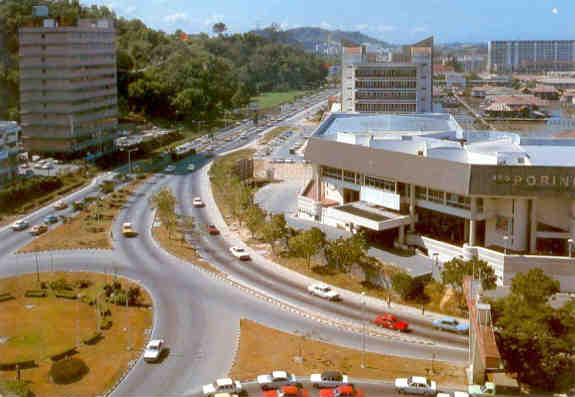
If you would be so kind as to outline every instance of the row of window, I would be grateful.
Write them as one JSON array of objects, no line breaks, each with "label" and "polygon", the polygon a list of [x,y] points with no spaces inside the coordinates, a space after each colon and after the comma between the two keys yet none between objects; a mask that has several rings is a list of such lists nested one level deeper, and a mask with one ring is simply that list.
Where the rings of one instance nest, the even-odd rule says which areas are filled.
[{"label": "row of window", "polygon": [[395,100],[393,99],[402,100],[416,100],[416,92],[392,91],[393,92],[385,91],[372,91],[370,92],[360,91],[355,94],[356,99],[371,99],[375,100],[379,99],[388,100]]},{"label": "row of window", "polygon": [[356,70],[356,77],[385,77],[389,78],[400,77],[409,77],[414,78],[418,75],[416,69],[379,69],[381,68],[367,69],[362,68]]},{"label": "row of window", "polygon": [[370,113],[388,112],[389,113],[401,113],[416,112],[416,104],[412,104],[410,103],[406,104],[386,103],[367,104],[363,103],[359,103],[355,105],[355,109],[357,112]]},{"label": "row of window", "polygon": [[417,82],[414,80],[357,80],[355,83],[355,88],[358,89],[417,89]]}]

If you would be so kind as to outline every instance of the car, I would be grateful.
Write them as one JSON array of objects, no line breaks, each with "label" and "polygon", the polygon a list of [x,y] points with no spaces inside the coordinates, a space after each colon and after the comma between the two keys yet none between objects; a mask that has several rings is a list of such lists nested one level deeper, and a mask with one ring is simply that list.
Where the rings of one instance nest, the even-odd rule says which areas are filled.
[{"label": "car", "polygon": [[48,228],[45,224],[37,224],[39,225],[34,225],[30,230],[30,234],[34,236],[37,236],[47,232]]},{"label": "car", "polygon": [[452,391],[454,392],[449,392],[437,393],[436,397],[469,397],[469,395],[467,392],[457,391]]},{"label": "car", "polygon": [[399,320],[395,315],[387,313],[383,313],[385,314],[378,315],[373,321],[374,324],[380,327],[395,330],[402,332],[408,331],[409,327],[407,322]]},{"label": "car", "polygon": [[58,218],[56,215],[50,214],[51,215],[46,215],[43,219],[44,224],[48,225],[49,224],[53,224],[58,222]]},{"label": "car", "polygon": [[250,260],[250,257],[248,253],[244,248],[238,246],[234,246],[229,249],[232,255],[237,258],[241,260]]},{"label": "car", "polygon": [[308,397],[309,393],[304,388],[294,384],[295,385],[286,385],[281,387],[277,389],[270,389],[263,392],[263,397]]},{"label": "car", "polygon": [[469,325],[454,318],[450,317],[446,317],[442,318],[433,320],[432,324],[435,329],[443,330],[453,332],[460,334],[466,334],[469,329]]},{"label": "car", "polygon": [[433,395],[437,395],[437,385],[435,381],[428,380],[427,378],[420,376],[411,376],[407,378],[396,378],[394,383],[395,387],[396,393],[401,394],[410,394]]},{"label": "car", "polygon": [[296,378],[295,375],[282,370],[276,370],[271,372],[271,374],[263,374],[257,376],[257,381],[259,385],[262,389],[277,389],[278,387],[288,385],[296,382]]},{"label": "car", "polygon": [[321,283],[315,283],[317,284],[312,284],[307,287],[308,292],[313,295],[326,299],[333,301],[340,300],[340,296],[338,292],[334,291],[331,287],[325,284]]},{"label": "car", "polygon": [[468,395],[475,397],[494,396],[496,393],[496,388],[494,383],[490,382],[487,382],[483,385],[474,384],[468,386]]},{"label": "car", "polygon": [[54,204],[53,208],[57,210],[62,210],[67,208],[68,206],[69,205],[65,202],[63,201],[59,201]]},{"label": "car", "polygon": [[195,164],[192,163],[188,164],[187,169],[187,170],[191,172],[195,170]]},{"label": "car", "polygon": [[221,378],[209,384],[203,385],[202,389],[204,396],[210,396],[214,397],[220,393],[230,393],[239,394],[243,391],[242,384],[238,381],[234,380],[230,378]]},{"label": "car", "polygon": [[321,389],[319,393],[319,397],[363,397],[364,395],[363,391],[354,387],[353,385],[349,384],[344,384],[333,388],[327,388]]},{"label": "car", "polygon": [[137,234],[137,232],[135,231],[131,222],[124,222],[122,226],[122,235],[125,237],[135,237]]},{"label": "car", "polygon": [[16,220],[11,226],[12,230],[15,231],[21,231],[27,229],[29,226],[29,222],[25,220]]},{"label": "car", "polygon": [[199,197],[194,197],[192,203],[194,207],[204,207],[205,205],[201,198]]},{"label": "car", "polygon": [[143,356],[145,362],[156,362],[160,359],[163,352],[165,348],[165,343],[163,339],[154,339],[149,341],[145,348]]},{"label": "car", "polygon": [[348,384],[349,382],[348,376],[338,371],[326,371],[322,373],[315,373],[310,375],[310,382],[314,388],[323,388],[336,387],[344,384]]},{"label": "car", "polygon": [[171,173],[175,171],[176,170],[176,166],[174,165],[169,165],[163,170],[167,173]]},{"label": "car", "polygon": [[207,231],[209,235],[219,235],[220,233],[219,229],[213,224],[208,224],[206,227]]}]

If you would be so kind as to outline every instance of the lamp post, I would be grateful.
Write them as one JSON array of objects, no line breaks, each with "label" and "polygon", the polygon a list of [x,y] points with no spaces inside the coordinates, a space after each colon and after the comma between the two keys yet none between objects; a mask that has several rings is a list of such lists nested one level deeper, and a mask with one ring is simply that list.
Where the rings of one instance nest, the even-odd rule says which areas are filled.
[{"label": "lamp post", "polygon": [[361,314],[362,322],[362,340],[361,361],[361,365],[360,365],[362,369],[365,368],[365,361],[366,339],[366,330],[365,315],[366,305],[365,296],[365,292],[361,291],[362,303],[362,316]]}]

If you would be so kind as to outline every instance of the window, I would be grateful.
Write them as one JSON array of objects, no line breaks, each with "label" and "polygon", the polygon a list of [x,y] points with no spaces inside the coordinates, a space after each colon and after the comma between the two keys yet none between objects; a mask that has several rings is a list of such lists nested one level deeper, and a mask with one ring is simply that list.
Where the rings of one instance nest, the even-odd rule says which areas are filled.
[{"label": "window", "polygon": [[417,199],[423,200],[427,200],[427,189],[426,187],[416,186],[416,190],[415,194]]},{"label": "window", "polygon": [[369,176],[365,176],[365,185],[375,187],[385,191],[391,192],[395,193],[395,182],[393,181],[383,179]]},{"label": "window", "polygon": [[352,183],[355,183],[355,174],[354,172],[345,170],[344,173],[344,181]]},{"label": "window", "polygon": [[429,193],[428,200],[434,202],[439,203],[443,203],[444,199],[444,192],[442,191],[431,189],[429,189]]}]

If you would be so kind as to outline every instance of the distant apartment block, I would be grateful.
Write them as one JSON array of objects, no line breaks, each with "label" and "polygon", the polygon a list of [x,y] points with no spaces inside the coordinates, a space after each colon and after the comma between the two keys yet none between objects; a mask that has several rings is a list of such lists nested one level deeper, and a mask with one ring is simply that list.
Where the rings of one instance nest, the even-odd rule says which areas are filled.
[{"label": "distant apartment block", "polygon": [[402,51],[385,57],[377,52],[373,52],[366,46],[342,47],[342,112],[382,113],[432,112],[432,80],[433,38],[431,37],[411,46],[405,46]]},{"label": "distant apartment block", "polygon": [[490,73],[511,73],[515,72],[524,73],[541,73],[551,71],[568,71],[575,70],[575,40],[535,40],[533,41],[490,41],[488,45],[488,65]]},{"label": "distant apartment block", "polygon": [[43,19],[34,26],[22,27],[19,32],[20,48],[20,90],[22,135],[24,148],[31,152],[72,157],[82,156],[88,154],[96,155],[109,151],[113,148],[114,133],[117,128],[117,90],[115,30],[110,20],[79,19],[76,26],[60,26],[54,19]]},{"label": "distant apartment block", "polygon": [[485,71],[486,65],[486,55],[463,55],[456,58],[458,63],[462,64],[463,72],[466,73],[479,73]]},{"label": "distant apartment block", "polygon": [[17,166],[17,156],[19,152],[19,136],[20,128],[16,122],[12,121],[0,121],[0,187],[11,181],[17,174],[18,167]]}]

